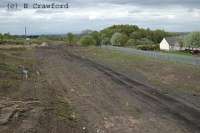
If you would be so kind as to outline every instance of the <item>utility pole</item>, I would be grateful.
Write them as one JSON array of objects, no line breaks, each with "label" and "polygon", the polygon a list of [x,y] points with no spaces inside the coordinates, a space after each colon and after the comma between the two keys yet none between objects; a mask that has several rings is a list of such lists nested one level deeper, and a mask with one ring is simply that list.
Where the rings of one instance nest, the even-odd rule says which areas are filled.
[{"label": "utility pole", "polygon": [[27,28],[25,26],[25,37],[27,37]]},{"label": "utility pole", "polygon": [[26,25],[24,30],[25,36],[25,40],[29,43],[30,38],[28,38],[27,32],[27,28]]}]

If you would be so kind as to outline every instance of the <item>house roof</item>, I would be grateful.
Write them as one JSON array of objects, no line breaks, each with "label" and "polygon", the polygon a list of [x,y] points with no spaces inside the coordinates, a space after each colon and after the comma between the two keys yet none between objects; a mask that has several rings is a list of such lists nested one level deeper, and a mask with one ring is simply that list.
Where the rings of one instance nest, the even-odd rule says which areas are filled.
[{"label": "house roof", "polygon": [[170,46],[174,46],[178,44],[179,44],[177,37],[166,37],[165,39],[168,43]]}]

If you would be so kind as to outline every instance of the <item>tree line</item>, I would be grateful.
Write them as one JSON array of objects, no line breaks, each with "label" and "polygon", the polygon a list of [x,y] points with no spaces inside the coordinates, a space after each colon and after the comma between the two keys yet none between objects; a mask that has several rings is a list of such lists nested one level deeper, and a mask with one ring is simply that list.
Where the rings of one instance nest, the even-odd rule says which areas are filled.
[{"label": "tree line", "polygon": [[[92,45],[96,46],[107,45],[119,46],[132,47],[139,49],[146,50],[158,50],[159,48],[159,44],[162,40],[163,38],[168,37],[176,36],[176,37],[181,35],[181,33],[165,32],[167,31],[161,30],[155,30],[140,28],[136,25],[114,25],[109,27],[108,27],[100,31],[85,30],[80,34],[78,34],[68,33],[67,36],[62,36],[58,35],[58,36],[53,35],[45,36],[37,36],[36,35],[35,40],[42,40],[40,41],[47,40],[54,40],[65,41],[67,44],[72,45],[78,44],[84,46],[88,46]],[[181,37],[177,37],[182,47],[194,49],[192,48],[200,48],[200,32],[193,32]],[[16,36],[12,35],[8,34],[0,34],[0,44],[6,43],[25,44],[25,36]],[[31,37],[32,39],[35,37]]]},{"label": "tree line", "polygon": [[91,31],[89,30],[85,31],[80,35],[75,35],[71,33],[68,34],[66,39],[68,44],[79,44],[84,46],[93,45],[99,46],[102,45],[124,46],[137,47],[135,48],[144,49],[149,49],[153,50],[159,48],[159,44],[165,36],[166,37],[173,36],[176,34],[174,33],[167,32],[163,30],[153,30],[141,28],[135,25],[114,25],[97,32],[99,31]]}]

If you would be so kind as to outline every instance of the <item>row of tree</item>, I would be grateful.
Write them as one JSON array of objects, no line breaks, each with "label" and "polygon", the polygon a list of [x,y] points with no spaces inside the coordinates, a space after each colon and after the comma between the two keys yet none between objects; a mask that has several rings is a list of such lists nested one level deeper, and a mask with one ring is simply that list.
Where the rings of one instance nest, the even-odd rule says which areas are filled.
[{"label": "row of tree", "polygon": [[79,35],[78,36],[71,33],[70,32],[67,36],[67,43],[69,44],[73,44],[78,43],[78,44],[86,46],[87,45],[97,45],[95,46],[104,45],[125,46],[131,46],[142,49],[157,49],[158,47],[158,45],[164,37],[176,35],[173,33],[166,32],[162,30],[155,30],[155,31],[148,29],[139,28],[138,26],[134,25],[114,25],[112,26],[107,28],[101,31],[100,32],[87,30],[88,31],[83,32],[83,34]]}]

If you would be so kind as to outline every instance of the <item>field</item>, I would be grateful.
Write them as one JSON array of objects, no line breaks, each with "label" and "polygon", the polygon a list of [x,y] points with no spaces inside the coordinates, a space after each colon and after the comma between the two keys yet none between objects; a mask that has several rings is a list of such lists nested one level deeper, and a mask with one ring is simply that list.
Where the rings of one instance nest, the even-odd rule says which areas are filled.
[{"label": "field", "polygon": [[[200,130],[199,119],[200,115],[199,110],[200,83],[198,82],[200,78],[200,69],[194,66],[156,60],[151,58],[140,56],[131,56],[118,52],[95,47],[81,47],[58,45],[53,44],[40,47],[16,48],[0,49],[0,133],[20,133],[24,132],[45,133],[104,133],[147,133],[167,133],[171,132],[176,133],[198,133]],[[23,72],[24,69],[28,71],[28,79]]]}]

